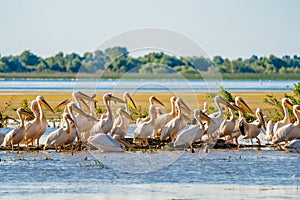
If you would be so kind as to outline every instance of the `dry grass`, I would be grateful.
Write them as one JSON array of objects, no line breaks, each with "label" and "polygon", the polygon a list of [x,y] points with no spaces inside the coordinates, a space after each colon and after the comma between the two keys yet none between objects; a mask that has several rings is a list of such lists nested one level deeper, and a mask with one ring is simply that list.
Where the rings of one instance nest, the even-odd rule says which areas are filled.
[{"label": "dry grass", "polygon": [[[72,98],[71,93],[73,91],[39,91],[32,92],[16,91],[0,91],[0,108],[3,108],[6,102],[11,102],[11,105],[4,113],[12,117],[16,117],[15,111],[13,109],[21,106],[23,100],[27,99],[29,103],[36,98],[37,95],[41,95],[45,97],[49,104],[53,107],[58,103],[66,98]],[[198,92],[194,93],[185,91],[163,91],[156,92],[150,91],[137,91],[132,94],[133,98],[137,105],[147,110],[149,105],[148,99],[151,95],[155,95],[159,99],[165,104],[165,108],[168,112],[170,109],[170,105],[169,101],[170,97],[174,95],[180,97],[184,99],[191,109],[199,108],[203,108],[203,102],[210,100],[206,97],[208,92]],[[256,109],[258,106],[264,110],[273,110],[270,106],[262,102],[263,98],[268,94],[272,94],[279,98],[283,97],[284,91],[234,91],[232,93],[233,97],[238,96],[242,96],[246,101],[251,108]],[[96,98],[99,100],[99,105],[103,105],[102,99],[102,95],[108,91],[99,91]],[[114,92],[115,95],[122,98],[122,92]],[[54,117],[59,115],[52,116],[48,111],[47,113],[50,117]],[[113,109],[116,109],[119,105],[113,105]],[[92,94],[92,92],[87,92],[87,94]]]}]

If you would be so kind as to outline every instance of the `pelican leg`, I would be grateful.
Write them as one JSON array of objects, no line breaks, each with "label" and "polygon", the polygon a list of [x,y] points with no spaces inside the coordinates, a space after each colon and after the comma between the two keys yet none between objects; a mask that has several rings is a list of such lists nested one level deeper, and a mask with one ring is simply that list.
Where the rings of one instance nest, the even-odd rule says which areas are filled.
[{"label": "pelican leg", "polygon": [[12,153],[14,151],[14,147],[13,143],[11,143],[12,149]]},{"label": "pelican leg", "polygon": [[235,140],[236,145],[239,145],[238,141],[238,137],[236,137]]},{"label": "pelican leg", "polygon": [[258,137],[256,137],[258,145],[261,146],[261,143]]},{"label": "pelican leg", "polygon": [[193,148],[192,143],[190,146],[190,151],[191,153],[195,153],[194,149]]},{"label": "pelican leg", "polygon": [[18,145],[18,155],[20,150],[19,142]]}]

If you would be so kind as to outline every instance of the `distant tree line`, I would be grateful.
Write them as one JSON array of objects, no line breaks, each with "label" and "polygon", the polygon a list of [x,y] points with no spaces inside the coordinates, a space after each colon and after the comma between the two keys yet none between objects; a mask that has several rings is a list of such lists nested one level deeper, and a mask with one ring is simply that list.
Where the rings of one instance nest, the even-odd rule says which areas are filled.
[{"label": "distant tree line", "polygon": [[152,52],[140,57],[135,57],[131,56],[125,47],[113,47],[103,50],[105,51],[98,50],[93,53],[87,52],[81,55],[75,53],[67,54],[60,52],[53,56],[45,58],[36,55],[28,50],[23,51],[20,55],[12,56],[0,56],[0,73],[21,72],[65,72],[74,73],[79,72],[94,73],[100,70],[106,70],[118,73],[128,72],[143,73],[171,73],[179,72],[183,74],[190,74],[197,73],[197,70],[203,71],[218,70],[222,73],[258,73],[277,74],[300,73],[300,58],[296,54],[292,57],[284,55],[281,59],[271,54],[269,57],[260,57],[253,55],[252,57],[245,59],[240,58],[232,60],[219,56],[215,56],[212,61],[202,56],[180,57],[173,56],[162,52]]}]

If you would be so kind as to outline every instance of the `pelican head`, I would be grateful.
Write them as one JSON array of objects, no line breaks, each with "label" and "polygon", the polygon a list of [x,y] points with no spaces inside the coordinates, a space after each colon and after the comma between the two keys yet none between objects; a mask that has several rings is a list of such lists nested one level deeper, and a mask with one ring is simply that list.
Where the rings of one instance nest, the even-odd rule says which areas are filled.
[{"label": "pelican head", "polygon": [[239,96],[235,98],[235,104],[240,107],[245,111],[248,113],[253,114],[255,113],[252,111],[252,110],[243,99],[243,98]]},{"label": "pelican head", "polygon": [[179,106],[185,110],[190,113],[193,112],[191,110],[183,100],[182,98],[177,98],[175,103],[179,105]]},{"label": "pelican head", "polygon": [[155,102],[161,105],[162,106],[164,106],[164,104],[154,96],[152,96],[149,98],[150,104],[154,104],[154,102]]},{"label": "pelican head", "polygon": [[199,110],[199,114],[200,118],[208,122],[210,122],[211,118],[205,114],[202,110]]},{"label": "pelican head", "polygon": [[222,97],[220,96],[216,96],[214,99],[214,101],[222,104],[225,105],[225,106],[235,110],[237,109],[234,107],[227,101]]},{"label": "pelican head", "polygon": [[124,92],[124,99],[129,100],[130,103],[132,103],[128,105],[131,105],[136,111],[137,109],[136,105],[131,96],[128,92]]},{"label": "pelican head", "polygon": [[285,107],[287,107],[292,110],[293,109],[293,105],[288,98],[282,98],[281,101],[282,101],[282,105]]},{"label": "pelican head", "polygon": [[65,120],[69,120],[74,124],[76,125],[74,126],[77,126],[76,122],[75,122],[69,113],[65,113],[64,112],[63,117]]},{"label": "pelican head", "polygon": [[65,105],[72,102],[71,101],[69,98],[66,99],[57,104],[54,108],[55,110],[59,108],[63,105]]},{"label": "pelican head", "polygon": [[256,115],[259,119],[261,122],[264,129],[265,130],[266,130],[264,116],[263,118],[262,109],[261,108],[257,108],[256,111]]},{"label": "pelican head", "polygon": [[32,114],[27,111],[23,108],[18,108],[16,112],[20,114],[23,114],[31,118],[33,118]]},{"label": "pelican head", "polygon": [[90,97],[82,92],[80,91],[76,91],[72,93],[72,96],[78,99],[81,99],[86,100],[92,102],[97,102],[97,100],[93,98],[97,97],[96,96],[95,94],[91,97]]},{"label": "pelican head", "polygon": [[294,104],[293,109],[295,115],[298,114],[299,116],[300,112],[300,105],[295,105]]},{"label": "pelican head", "polygon": [[176,99],[177,99],[176,96],[172,96],[170,99],[171,104],[175,103]]},{"label": "pelican head", "polygon": [[122,108],[118,108],[117,111],[120,115],[122,115],[127,118],[131,120],[133,120],[133,119],[127,111],[126,113],[126,110]]},{"label": "pelican head", "polygon": [[47,102],[44,98],[43,96],[37,96],[36,99],[40,104],[44,106],[50,111],[54,114],[55,114],[54,110],[52,108]]},{"label": "pelican head", "polygon": [[114,96],[110,93],[107,93],[103,95],[103,101],[107,102],[112,101],[114,101],[116,103],[117,102],[122,103],[126,103],[121,99],[119,98]]}]

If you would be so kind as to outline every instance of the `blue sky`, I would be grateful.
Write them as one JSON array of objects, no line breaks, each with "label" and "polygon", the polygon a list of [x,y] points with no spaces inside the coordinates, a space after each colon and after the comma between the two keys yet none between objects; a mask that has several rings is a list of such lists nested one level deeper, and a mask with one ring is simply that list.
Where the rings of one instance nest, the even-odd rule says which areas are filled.
[{"label": "blue sky", "polygon": [[34,53],[43,57],[50,56],[60,51],[67,53],[73,52],[82,53],[88,51],[93,51],[103,42],[123,32],[145,27],[152,27],[163,28],[176,31],[191,38],[204,48],[210,56],[220,55],[228,58],[247,57],[253,55],[266,56],[273,54],[278,56],[300,54],[300,1],[294,0],[213,0],[209,1],[185,0],[180,1],[154,0],[149,1],[141,0],[130,0],[126,1],[118,0],[47,0],[0,0],[1,11],[0,16],[0,55],[16,55],[26,49],[30,50]]}]

